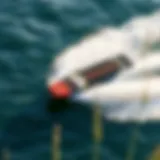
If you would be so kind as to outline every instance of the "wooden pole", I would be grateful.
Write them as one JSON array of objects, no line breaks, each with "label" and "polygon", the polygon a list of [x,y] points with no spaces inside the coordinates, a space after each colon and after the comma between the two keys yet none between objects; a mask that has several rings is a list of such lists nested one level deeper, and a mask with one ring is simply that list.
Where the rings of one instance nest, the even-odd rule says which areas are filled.
[{"label": "wooden pole", "polygon": [[8,149],[3,149],[2,152],[2,160],[10,160],[11,158],[10,153]]},{"label": "wooden pole", "polygon": [[160,145],[158,145],[155,149],[151,155],[148,160],[160,160]]},{"label": "wooden pole", "polygon": [[61,130],[62,130],[60,125],[56,125],[53,129],[52,140],[52,145],[53,143],[52,150],[52,159],[55,160],[61,160],[62,157],[61,152],[61,140],[62,142],[61,137]]},{"label": "wooden pole", "polygon": [[103,127],[102,120],[102,116],[100,112],[100,107],[96,105],[95,107],[94,105],[93,112],[93,134],[94,144],[93,155],[92,159],[95,160],[100,160],[101,158],[101,153],[100,148],[101,150],[101,144],[103,140]]}]

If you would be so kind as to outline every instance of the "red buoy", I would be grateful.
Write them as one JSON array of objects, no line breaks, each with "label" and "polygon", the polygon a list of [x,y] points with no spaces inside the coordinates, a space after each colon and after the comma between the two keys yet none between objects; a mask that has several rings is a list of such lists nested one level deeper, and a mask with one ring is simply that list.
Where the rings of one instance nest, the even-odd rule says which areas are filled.
[{"label": "red buoy", "polygon": [[71,88],[66,82],[60,81],[61,82],[56,82],[56,83],[49,86],[49,90],[54,97],[59,99],[63,98],[61,99],[65,98],[69,98],[71,96],[72,92]]}]

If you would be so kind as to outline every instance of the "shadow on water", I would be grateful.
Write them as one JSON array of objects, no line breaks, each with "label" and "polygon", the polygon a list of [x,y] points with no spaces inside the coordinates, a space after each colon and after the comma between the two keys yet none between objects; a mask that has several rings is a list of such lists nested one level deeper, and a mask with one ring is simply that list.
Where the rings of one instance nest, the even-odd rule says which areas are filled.
[{"label": "shadow on water", "polygon": [[[37,98],[37,101],[33,104],[29,106],[29,108],[25,109],[15,117],[11,119],[9,124],[6,126],[2,136],[2,140],[0,144],[1,148],[9,148],[13,160],[20,160],[37,159],[42,160],[47,159],[51,159],[51,135],[52,127],[56,124],[61,124],[62,128],[62,141],[63,159],[69,160],[74,160],[75,158],[86,159],[90,159],[91,155],[91,149],[93,144],[92,133],[91,126],[92,128],[92,113],[90,109],[85,106],[79,104],[64,102],[63,103],[67,104],[68,109],[64,109],[61,102],[55,103],[51,103],[49,93],[44,93],[42,97]],[[104,140],[102,146],[102,154],[105,159],[111,158],[119,159],[119,157],[125,157],[131,135],[134,128],[136,124],[124,124],[111,122],[107,121],[103,121],[104,127]],[[160,139],[157,133],[160,133],[160,128],[158,123],[141,126],[138,136],[137,146],[136,159],[143,159],[150,154],[151,150],[159,143],[160,143]],[[59,110],[48,110],[47,107],[51,108],[54,104],[55,109],[57,106]]]},{"label": "shadow on water", "polygon": [[[70,104],[69,108],[61,111],[59,109],[64,109],[61,103],[56,104],[55,102],[53,106],[59,110],[53,110],[57,112],[50,112],[47,108],[50,97],[49,97],[48,93],[43,93],[43,97],[39,97],[35,103],[31,105],[13,118],[12,118],[8,124],[5,128],[2,136],[2,140],[0,146],[2,148],[8,148],[11,152],[13,160],[17,160],[21,159],[26,160],[31,159],[50,159],[51,135],[52,127],[56,124],[61,124],[63,129],[63,143],[64,153],[65,151],[68,158],[72,155],[72,150],[76,153],[83,148],[88,146],[90,139],[90,112],[82,106],[78,104]],[[51,100],[50,102],[50,108],[51,106]]]}]

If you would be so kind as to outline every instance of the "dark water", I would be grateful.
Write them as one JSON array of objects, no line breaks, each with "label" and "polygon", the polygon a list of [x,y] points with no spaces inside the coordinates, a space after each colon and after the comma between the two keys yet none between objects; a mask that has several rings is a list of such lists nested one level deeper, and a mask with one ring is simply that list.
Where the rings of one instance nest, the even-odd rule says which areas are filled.
[{"label": "dark water", "polygon": [[[45,86],[45,77],[48,67],[52,60],[52,57],[69,45],[78,41],[84,36],[110,24],[117,25],[134,16],[142,14],[147,14],[155,10],[160,7],[160,1],[148,0],[71,0],[2,0],[0,7],[0,149],[8,148],[11,153],[11,160],[44,160],[51,159],[50,149],[51,143],[51,128],[56,123],[61,123],[63,127],[63,142],[62,147],[64,160],[78,160],[82,159],[86,160],[91,159],[92,145],[93,147],[91,128],[91,111],[85,107],[77,105],[70,109],[62,113],[52,114],[46,111],[46,106],[48,95]],[[105,137],[101,149],[102,159],[107,160],[121,160],[125,159],[129,141],[134,124],[118,124],[111,122],[104,121],[104,133]],[[147,158],[155,147],[160,143],[160,125],[158,124],[143,124],[138,134],[137,148],[135,156],[135,160],[142,160]]]}]

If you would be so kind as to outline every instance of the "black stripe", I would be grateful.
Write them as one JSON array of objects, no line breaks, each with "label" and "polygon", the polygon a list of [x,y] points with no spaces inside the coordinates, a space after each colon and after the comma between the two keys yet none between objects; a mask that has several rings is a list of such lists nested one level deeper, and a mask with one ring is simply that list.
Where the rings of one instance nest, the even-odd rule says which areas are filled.
[{"label": "black stripe", "polygon": [[[122,54],[121,55],[115,58],[108,60],[106,60],[98,64],[94,65],[93,66],[88,68],[84,70],[79,71],[77,74],[81,76],[86,80],[88,85],[87,88],[93,87],[92,86],[100,83],[105,81],[109,81],[116,76],[118,72],[122,69],[130,67],[132,64],[129,59]],[[80,90],[80,88],[69,78],[68,77],[65,81],[70,85],[74,93]],[[97,72],[97,77],[96,75]]]}]

